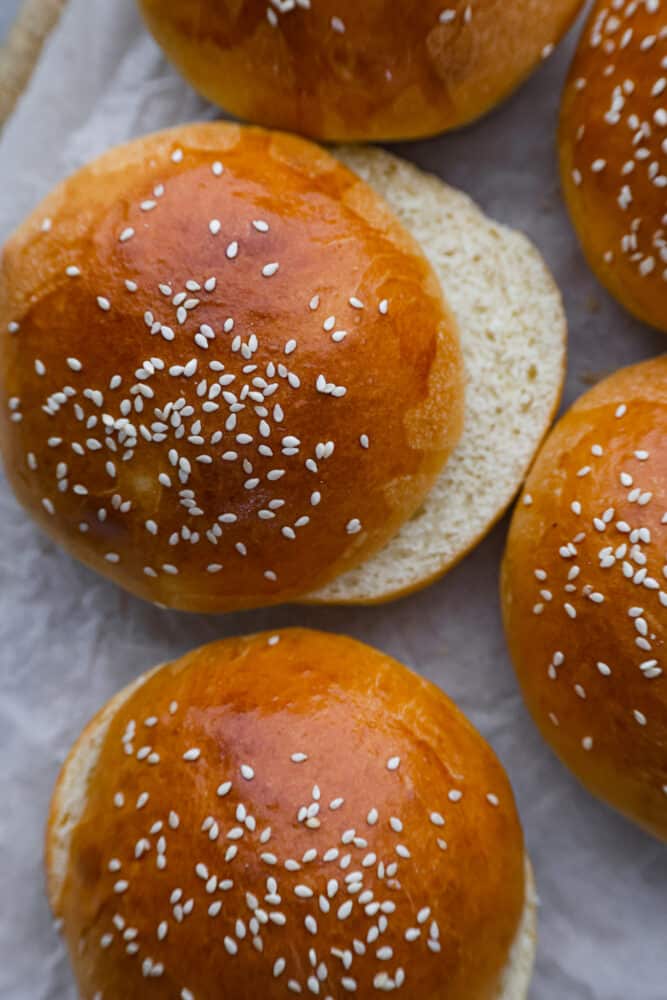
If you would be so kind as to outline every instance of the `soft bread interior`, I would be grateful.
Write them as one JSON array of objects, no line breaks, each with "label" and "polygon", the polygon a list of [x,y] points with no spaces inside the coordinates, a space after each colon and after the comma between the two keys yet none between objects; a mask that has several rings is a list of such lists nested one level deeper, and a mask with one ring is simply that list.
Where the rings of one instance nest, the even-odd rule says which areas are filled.
[{"label": "soft bread interior", "polygon": [[[72,835],[85,810],[88,785],[110,725],[116,713],[137,688],[163,665],[160,665],[142,676],[115,695],[88,725],[72,749],[61,772],[52,801],[47,834],[46,853],[47,882],[50,905],[55,916],[60,916],[60,902],[66,879]],[[537,899],[531,863],[526,855],[526,890],[524,910],[498,994],[498,1000],[526,1000],[533,970],[537,940]]]},{"label": "soft bread interior", "polygon": [[526,855],[525,863],[526,877],[525,881],[526,889],[524,911],[505,971],[498,996],[500,1000],[527,1000],[534,967],[537,943],[537,895],[531,863]]},{"label": "soft bread interior", "polygon": [[511,503],[558,408],[564,379],[566,355],[566,321],[560,293],[539,252],[527,238],[486,218],[467,196],[445,185],[441,180],[379,149],[341,148],[335,154],[386,199],[404,225],[418,239],[441,281],[445,296],[458,320],[467,374],[465,427],[461,441],[421,509],[383,550],[360,566],[344,574],[307,598],[308,602],[357,603],[386,601],[424,585],[454,566],[492,527]]}]

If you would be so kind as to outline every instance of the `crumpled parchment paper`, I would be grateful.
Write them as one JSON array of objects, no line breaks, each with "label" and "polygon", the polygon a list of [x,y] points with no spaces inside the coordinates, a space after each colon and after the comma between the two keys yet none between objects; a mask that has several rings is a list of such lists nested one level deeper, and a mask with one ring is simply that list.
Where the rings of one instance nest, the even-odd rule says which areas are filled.
[{"label": "crumpled parchment paper", "polygon": [[[109,696],[146,667],[223,635],[297,623],[348,633],[384,649],[443,686],[496,748],[514,782],[541,896],[539,959],[531,997],[535,1000],[667,1000],[667,850],[590,798],[544,747],[523,706],[507,656],[500,623],[497,581],[506,523],[455,571],[426,591],[387,607],[359,609],[289,607],[228,617],[199,617],[159,610],[130,597],[77,564],[42,537],[22,513],[0,475],[0,997],[4,1000],[76,1000],[64,952],[53,929],[43,890],[42,840],[50,793],[62,758],[85,722]],[[70,0],[63,19],[49,41],[30,86],[0,140],[0,242],[56,181],[107,147],[136,135],[216,112],[199,100],[168,66],[143,27],[132,0]],[[607,297],[586,268],[560,200],[555,155],[555,132],[559,95],[575,39],[572,35],[517,95],[487,119],[460,133],[398,148],[402,154],[468,191],[492,216],[526,231],[543,250],[564,292],[570,320],[571,358],[566,400],[570,402],[597,376],[665,349],[665,339],[634,322]]]}]

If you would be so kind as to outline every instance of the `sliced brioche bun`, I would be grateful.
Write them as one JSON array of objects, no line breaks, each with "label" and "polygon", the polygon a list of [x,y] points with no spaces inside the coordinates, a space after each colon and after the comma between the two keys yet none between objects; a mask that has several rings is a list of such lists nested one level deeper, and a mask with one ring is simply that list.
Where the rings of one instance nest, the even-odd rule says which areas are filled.
[{"label": "sliced brioche bun", "polygon": [[85,729],[65,763],[53,797],[46,842],[48,893],[54,913],[61,922],[82,997],[101,993],[106,1000],[182,997],[281,998],[292,979],[307,993],[309,977],[326,968],[323,980],[332,995],[371,998],[384,989],[423,1000],[526,1000],[535,949],[535,891],[509,782],[494,753],[440,690],[377,651],[347,638],[298,629],[215,643],[149,673],[113,698]]},{"label": "sliced brioche bun", "polygon": [[481,116],[516,89],[562,37],[583,4],[583,0],[452,0],[305,0],[200,0],[195,4],[174,0],[139,0],[147,25],[176,67],[205,97],[243,119],[327,140],[362,141],[417,138],[460,126]]},{"label": "sliced brioche bun", "polygon": [[529,475],[523,500],[514,514],[504,562],[502,590],[507,639],[527,704],[547,742],[587,788],[659,838],[667,841],[667,468],[667,360],[667,356],[619,371],[583,396],[554,428]]},{"label": "sliced brioche bun", "polygon": [[379,550],[422,503],[462,433],[464,379],[456,327],[436,276],[420,248],[379,195],[326,151],[300,138],[222,123],[178,127],[112,150],[62,183],[8,240],[0,268],[0,437],[7,473],[18,498],[47,533],[82,561],[144,599],[184,610],[218,612],[281,603],[315,590]]},{"label": "sliced brioche bun", "polygon": [[667,332],[667,4],[667,0],[600,0],[594,5],[572,65],[563,97],[559,140],[563,189],[573,222],[589,264],[604,285],[626,309],[645,322]]},{"label": "sliced brioche bun", "polygon": [[430,583],[456,565],[498,521],[511,504],[557,411],[564,381],[566,358],[566,322],[561,296],[538,250],[522,235],[486,218],[466,195],[388,153],[373,149],[342,149],[336,155],[386,199],[397,216],[423,248],[440,281],[457,321],[467,374],[464,431],[457,448],[417,513],[382,551],[310,596],[314,603],[377,603],[403,596]]},{"label": "sliced brioche bun", "polygon": [[[559,293],[538,253],[525,238],[485,219],[467,197],[380,150],[338,150],[338,157],[374,188],[376,193],[321,149],[296,138],[218,123],[177,128],[112,151],[59,187],[8,242],[0,271],[0,335],[4,348],[0,387],[5,399],[0,431],[7,472],[18,497],[42,527],[81,560],[143,598],[192,611],[227,611],[304,597],[313,602],[370,603],[388,600],[424,586],[456,564],[496,522],[510,503],[557,408],[564,376],[566,324]],[[291,388],[282,390],[285,422],[274,426],[269,442],[280,457],[259,459],[260,482],[254,486],[256,451],[226,463],[230,440],[209,449],[210,433],[223,418],[201,413],[200,378],[165,378],[166,371],[195,357],[207,373],[212,352],[191,341],[200,324],[217,333],[216,356],[229,351],[222,325],[231,311],[242,331],[258,330],[263,364],[281,360],[294,335],[302,350],[283,358],[308,382],[290,413]],[[137,436],[138,450],[107,441],[87,421],[120,417],[133,393],[158,384],[146,418],[130,410],[133,424],[154,427],[155,405],[177,396],[193,408],[187,440],[174,441],[173,413],[160,443]],[[225,277],[204,299],[170,342],[146,329],[146,316],[163,322],[173,303],[155,290],[163,276],[176,288],[212,273]],[[237,262],[225,258],[231,232],[213,236],[206,221],[223,207],[229,198],[225,227],[237,225],[237,214],[272,216],[273,231],[252,233]],[[294,233],[281,217],[295,191],[306,214],[311,191],[319,212]],[[332,299],[353,334],[337,344],[321,329]],[[464,389],[456,325],[466,354],[465,429],[454,457],[441,475],[442,463],[460,436]],[[351,390],[341,399],[310,390],[321,372]],[[275,485],[261,477],[287,461],[299,467]],[[279,256],[285,266],[272,277],[256,277],[266,259]],[[283,458],[283,433],[299,437],[296,457]],[[386,303],[389,310],[351,307],[349,297]],[[316,282],[321,300],[314,322],[308,305]],[[166,369],[151,375],[143,360],[157,356]],[[317,450],[334,438],[336,451],[320,461]],[[194,418],[202,418],[205,437],[190,437]],[[190,462],[185,474],[173,467],[172,455]],[[167,193],[136,204],[166,181]],[[235,429],[255,433],[260,419]],[[196,481],[195,500],[180,495]],[[189,198],[187,223],[179,196]],[[227,169],[216,175],[211,168],[224,160]],[[319,460],[303,469],[306,452]],[[197,465],[203,451],[214,463]],[[288,280],[294,255],[297,280]],[[224,354],[232,374],[240,366]],[[111,389],[121,372],[125,385]],[[269,506],[286,499],[285,511]]]}]

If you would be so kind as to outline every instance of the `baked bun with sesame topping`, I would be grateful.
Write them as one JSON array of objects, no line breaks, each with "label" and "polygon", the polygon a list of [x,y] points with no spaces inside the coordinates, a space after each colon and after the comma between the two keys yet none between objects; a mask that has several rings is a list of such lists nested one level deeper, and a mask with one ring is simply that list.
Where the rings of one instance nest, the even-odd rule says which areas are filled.
[{"label": "baked bun with sesame topping", "polygon": [[616,373],[582,397],[551,433],[527,481],[526,492],[514,515],[503,568],[503,598],[506,632],[517,672],[530,710],[546,739],[568,767],[593,792],[658,837],[667,841],[667,476],[667,360],[665,356]]},{"label": "baked bun with sesame topping", "polygon": [[4,417],[1,437],[8,474],[18,497],[50,534],[85,562],[140,596],[188,611],[223,611],[286,601],[324,584],[379,550],[420,506],[461,434],[464,384],[458,334],[436,277],[418,245],[373,190],[319,146],[285,135],[214,122],[156,134],[110,152],[59,186],[10,239],[4,250],[0,280]]},{"label": "baked bun with sesame topping", "polygon": [[523,1000],[527,995],[535,945],[535,897],[510,784],[494,753],[442,692],[388,657],[349,638],[299,630],[216,642],[150,673],[112,699],[83,732],[65,763],[53,799],[47,835],[48,892],[53,910],[63,927],[82,999],[135,1000],[150,998],[273,1000],[294,994],[370,998],[386,991],[423,1000]]},{"label": "baked bun with sesame topping", "polygon": [[476,119],[509,95],[555,47],[583,5],[583,0],[415,0],[364,0],[227,0],[203,0],[193,5],[174,0],[139,0],[147,25],[176,67],[207,98],[240,118],[325,140],[350,141],[413,139],[455,128]]},{"label": "baked bun with sesame topping", "polygon": [[[0,335],[3,347],[1,442],[15,492],[44,528],[82,560],[143,598],[190,611],[223,611],[300,599],[357,603],[386,600],[424,585],[453,565],[479,540],[509,505],[556,410],[564,372],[565,322],[559,294],[540,256],[525,239],[486,220],[466,198],[381,151],[339,151],[339,160],[304,140],[218,123],[178,128],[113,151],[62,185],[8,242],[0,275]],[[465,430],[460,438],[465,379]]]},{"label": "baked bun with sesame topping", "polygon": [[563,100],[560,133],[561,168],[564,191],[570,212],[588,261],[602,283],[636,317],[667,332],[667,0],[598,0],[591,14],[572,67]]}]

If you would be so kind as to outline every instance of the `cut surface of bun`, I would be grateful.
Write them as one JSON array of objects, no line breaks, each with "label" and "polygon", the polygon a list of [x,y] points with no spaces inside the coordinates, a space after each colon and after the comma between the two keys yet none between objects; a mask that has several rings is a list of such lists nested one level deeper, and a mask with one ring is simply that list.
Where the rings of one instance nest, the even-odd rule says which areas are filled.
[{"label": "cut surface of bun", "polygon": [[443,693],[383,654],[343,637],[292,630],[214,643],[152,672],[114,698],[85,729],[65,764],[53,798],[47,838],[48,897],[64,931],[82,998],[101,992],[106,1000],[173,997],[280,998],[318,982],[323,995],[371,997],[384,990],[428,1000],[525,1000],[535,951],[535,894],[509,781],[491,750]]},{"label": "cut surface of bun", "polygon": [[8,476],[20,501],[47,532],[82,561],[142,598],[185,610],[215,612],[280,603],[317,588],[380,549],[421,504],[461,434],[464,386],[458,334],[438,281],[421,249],[378,195],[330,154],[304,139],[221,123],[177,127],[112,150],[59,186],[7,242],[0,267],[0,440]]},{"label": "cut surface of bun", "polygon": [[587,788],[662,840],[667,840],[667,447],[667,356],[616,372],[581,398],[555,427],[532,469],[512,522],[503,568],[503,603],[507,639],[527,704],[548,743]]},{"label": "cut surface of bun", "polygon": [[510,957],[503,976],[498,1000],[528,1000],[529,992],[536,958],[538,923],[538,908],[539,902],[531,864],[526,855],[525,864],[525,877],[526,891],[524,907],[520,925],[510,953]]},{"label": "cut surface of bun", "polygon": [[560,133],[561,168],[564,191],[573,222],[590,265],[606,288],[637,318],[667,332],[667,47],[667,0],[598,0],[592,11],[573,63],[563,98]]},{"label": "cut surface of bun", "polygon": [[337,155],[386,199],[394,212],[423,248],[437,274],[458,323],[467,377],[464,428],[460,442],[419,510],[378,554],[331,582],[311,598],[317,602],[374,603],[396,598],[430,583],[458,563],[500,519],[515,496],[558,408],[565,374],[566,352],[566,321],[560,293],[538,250],[522,235],[486,218],[468,197],[404,161],[378,149],[338,149]]},{"label": "cut surface of bun", "polygon": [[554,48],[582,6],[583,0],[452,0],[364,0],[246,0],[242,3],[201,0],[195,5],[176,0],[140,0],[149,29],[178,69],[207,98],[243,119],[327,140],[362,141],[417,138],[454,128],[479,117],[512,92]]}]

